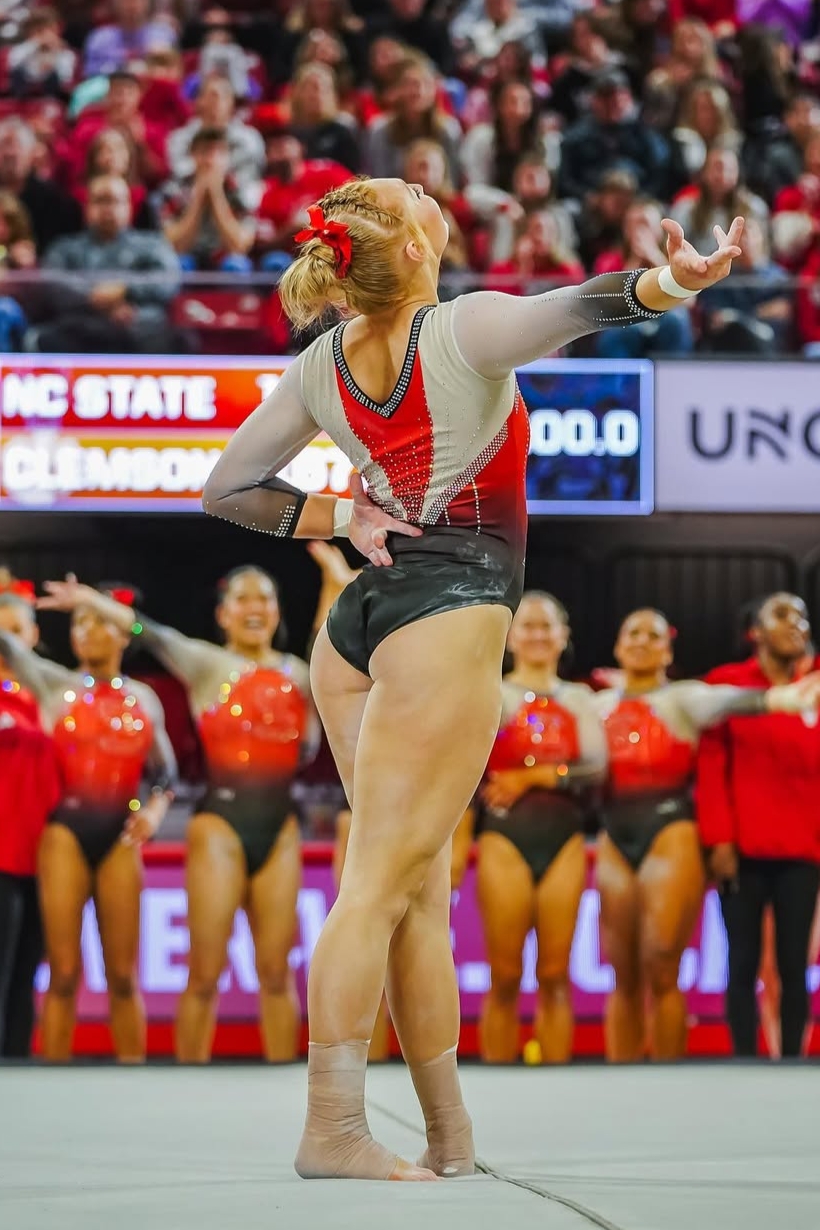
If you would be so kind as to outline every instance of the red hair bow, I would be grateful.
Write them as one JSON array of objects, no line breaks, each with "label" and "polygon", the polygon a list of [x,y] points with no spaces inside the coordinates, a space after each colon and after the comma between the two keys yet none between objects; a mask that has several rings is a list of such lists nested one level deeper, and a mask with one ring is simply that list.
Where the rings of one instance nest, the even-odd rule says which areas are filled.
[{"label": "red hair bow", "polygon": [[296,243],[302,244],[316,238],[332,249],[334,255],[335,267],[338,277],[343,280],[349,272],[352,256],[352,245],[348,226],[344,223],[336,221],[326,221],[321,207],[315,206],[308,210],[309,227],[297,233],[294,238]]},{"label": "red hair bow", "polygon": [[119,603],[126,606],[132,606],[134,601],[135,594],[133,590],[125,588],[109,589],[108,592],[109,596]]},{"label": "red hair bow", "polygon": [[8,592],[16,595],[31,603],[35,601],[36,595],[35,584],[29,580],[12,579],[8,585],[2,587],[3,592]]}]

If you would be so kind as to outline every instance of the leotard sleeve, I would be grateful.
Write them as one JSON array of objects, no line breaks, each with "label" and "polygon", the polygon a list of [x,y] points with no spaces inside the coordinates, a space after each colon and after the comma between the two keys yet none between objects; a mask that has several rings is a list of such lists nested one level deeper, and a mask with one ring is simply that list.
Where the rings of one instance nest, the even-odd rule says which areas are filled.
[{"label": "leotard sleeve", "polygon": [[732,716],[759,715],[767,712],[765,689],[745,688],[728,685],[711,685],[694,679],[673,685],[675,698],[691,724],[698,732],[712,728]]},{"label": "leotard sleeve", "polygon": [[78,677],[77,673],[43,658],[25,645],[25,643],[12,633],[0,631],[0,655],[7,663],[12,673],[35,697],[41,707],[47,706],[68,687],[76,684]]},{"label": "leotard sleeve", "polygon": [[577,761],[567,766],[567,787],[579,789],[594,786],[603,780],[606,774],[608,755],[605,733],[590,690],[584,685],[570,685],[561,696],[561,702],[575,715],[580,755]]},{"label": "leotard sleeve", "polygon": [[580,285],[561,288],[536,296],[516,296],[490,291],[481,291],[465,295],[455,302],[453,312],[453,335],[456,346],[465,362],[478,374],[490,380],[502,380],[515,368],[549,354],[576,339],[606,327],[624,326],[659,317],[664,314],[645,307],[637,297],[635,287],[644,269],[600,275]]},{"label": "leotard sleeve", "polygon": [[203,493],[203,507],[209,514],[281,537],[292,537],[307,496],[276,476],[321,430],[308,412],[303,399],[301,385],[302,360],[296,359],[287,369],[273,391],[235,432],[208,480]]},{"label": "leotard sleeve", "polygon": [[136,688],[140,702],[150,716],[153,730],[153,742],[145,765],[144,776],[146,782],[155,789],[165,792],[173,792],[177,784],[178,776],[176,757],[165,725],[164,710],[156,693],[147,684],[139,684]]},{"label": "leotard sleeve", "polygon": [[211,676],[216,676],[216,688],[224,679],[226,650],[209,642],[187,636],[172,627],[159,623],[135,611],[139,631],[139,644],[153,654],[168,670],[190,689],[201,688]]}]

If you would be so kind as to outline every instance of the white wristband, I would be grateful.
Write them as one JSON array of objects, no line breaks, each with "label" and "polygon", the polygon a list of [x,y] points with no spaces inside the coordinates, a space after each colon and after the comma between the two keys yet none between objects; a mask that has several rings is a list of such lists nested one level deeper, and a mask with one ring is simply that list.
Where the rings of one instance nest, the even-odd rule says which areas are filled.
[{"label": "white wristband", "polygon": [[701,292],[687,289],[681,286],[675,279],[669,266],[668,265],[661,268],[658,279],[658,285],[660,290],[670,297],[683,300],[694,296]]},{"label": "white wristband", "polygon": [[350,499],[340,499],[336,501],[334,508],[333,529],[334,537],[349,537],[349,524],[352,516],[354,505],[354,501]]}]

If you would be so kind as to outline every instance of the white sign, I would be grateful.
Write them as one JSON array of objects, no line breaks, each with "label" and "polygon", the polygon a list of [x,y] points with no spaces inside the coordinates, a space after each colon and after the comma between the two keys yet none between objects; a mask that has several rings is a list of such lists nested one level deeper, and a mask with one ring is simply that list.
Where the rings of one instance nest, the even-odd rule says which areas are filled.
[{"label": "white sign", "polygon": [[820,511],[820,368],[811,362],[669,362],[656,363],[656,460],[655,503],[657,511],[790,512],[813,513]]}]

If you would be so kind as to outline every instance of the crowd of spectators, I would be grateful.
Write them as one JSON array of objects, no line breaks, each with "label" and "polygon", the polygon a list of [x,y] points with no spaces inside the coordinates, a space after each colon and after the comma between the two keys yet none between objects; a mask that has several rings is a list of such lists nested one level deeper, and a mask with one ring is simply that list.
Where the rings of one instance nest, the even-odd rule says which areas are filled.
[{"label": "crowd of spectators", "polygon": [[657,263],[663,254],[662,215],[676,217],[695,246],[710,249],[713,229],[741,212],[748,220],[743,259],[728,282],[659,323],[653,321],[583,343],[581,351],[610,357],[692,352],[779,354],[820,343],[820,25],[813,0],[773,6],[768,0],[288,0],[229,0],[226,7],[181,0],[63,0],[53,7],[10,3],[0,29],[0,350],[143,351],[197,347],[226,286],[243,302],[264,350],[291,344],[275,296],[276,277],[292,258],[294,235],[306,222],[306,208],[327,190],[362,172],[420,182],[446,212],[452,236],[443,260],[445,296],[486,284],[520,294],[620,267]]}]

